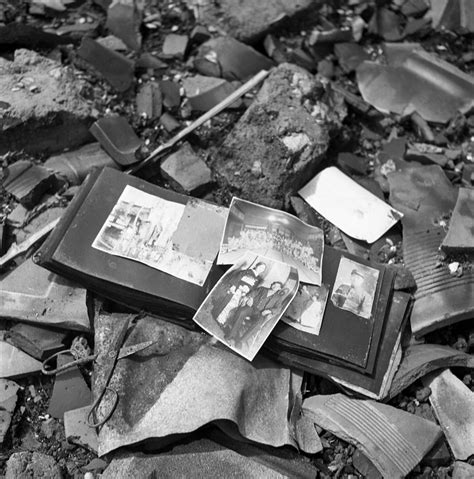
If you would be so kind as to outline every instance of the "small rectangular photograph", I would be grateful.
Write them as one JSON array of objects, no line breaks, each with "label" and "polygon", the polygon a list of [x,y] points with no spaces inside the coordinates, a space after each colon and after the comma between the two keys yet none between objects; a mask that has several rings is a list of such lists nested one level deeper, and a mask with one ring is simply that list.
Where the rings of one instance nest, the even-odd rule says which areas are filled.
[{"label": "small rectangular photograph", "polygon": [[299,281],[317,285],[321,285],[321,267],[324,244],[324,235],[321,229],[308,225],[292,215],[282,211],[263,206],[234,197],[231,203],[218,257],[217,264],[234,264],[245,252],[249,252],[285,263],[298,269]]},{"label": "small rectangular photograph", "polygon": [[[207,278],[213,262],[209,255],[205,257],[190,256],[182,245],[175,246],[173,240],[179,232],[179,225],[186,209],[185,205],[165,200],[127,185],[121,195],[91,246],[106,253],[123,257],[137,261],[181,279],[202,286]],[[216,256],[218,248],[216,241]]]},{"label": "small rectangular photograph", "polygon": [[298,291],[292,301],[289,305],[282,319],[282,321],[298,330],[315,335],[319,335],[323,319],[328,297],[329,289],[328,285],[324,284],[317,286],[305,284],[300,284]]},{"label": "small rectangular photograph", "polygon": [[351,312],[360,317],[367,319],[371,318],[373,305],[376,292],[379,273],[377,269],[364,265],[344,257],[342,257],[340,261],[337,274],[335,279],[331,301],[337,307]]},{"label": "small rectangular photograph", "polygon": [[298,270],[290,265],[250,253],[245,253],[234,265],[217,283],[194,316],[193,320],[203,329],[224,344],[251,362],[296,294],[299,285]]}]

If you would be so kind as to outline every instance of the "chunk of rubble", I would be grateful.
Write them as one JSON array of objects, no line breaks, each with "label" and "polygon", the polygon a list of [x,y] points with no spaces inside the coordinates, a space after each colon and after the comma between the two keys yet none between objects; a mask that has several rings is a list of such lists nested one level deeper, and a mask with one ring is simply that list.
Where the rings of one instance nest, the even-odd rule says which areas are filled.
[{"label": "chunk of rubble", "polygon": [[268,70],[274,66],[274,62],[252,48],[238,41],[231,37],[217,37],[206,42],[199,47],[197,55],[194,61],[195,68],[205,76],[221,77],[231,81],[235,80],[244,81],[255,75],[262,70]]},{"label": "chunk of rubble", "polygon": [[161,116],[159,121],[163,128],[170,133],[174,131],[179,128],[180,128],[181,124],[171,115],[166,112]]},{"label": "chunk of rubble", "polygon": [[211,171],[203,160],[196,154],[188,143],[184,143],[179,150],[167,157],[161,164],[161,173],[172,185],[178,192],[189,194],[193,193],[195,194],[202,193],[205,188],[211,183]]},{"label": "chunk of rubble", "polygon": [[[281,208],[285,203],[289,203],[289,196],[308,181],[315,173],[327,150],[331,133],[334,126],[339,124],[345,114],[337,107],[343,102],[342,98],[328,91],[324,92],[322,87],[307,70],[290,64],[282,64],[273,70],[262,86],[254,101],[230,132],[213,161],[214,168],[242,198],[276,208]],[[262,175],[257,176],[252,173],[251,168],[255,159],[260,160]]]},{"label": "chunk of rubble", "polygon": [[6,463],[5,479],[34,478],[63,479],[63,475],[59,466],[51,456],[37,452],[28,452],[18,452],[11,455]]},{"label": "chunk of rubble", "polygon": [[117,90],[121,92],[127,91],[131,86],[134,80],[135,63],[131,60],[115,51],[109,49],[89,37],[84,37],[78,50],[79,56],[89,63]]},{"label": "chunk of rubble", "polygon": [[159,85],[162,93],[163,100],[163,104],[166,108],[171,109],[179,106],[181,102],[180,88],[178,84],[172,81],[168,80],[159,81]]},{"label": "chunk of rubble", "polygon": [[90,405],[87,406],[70,410],[64,412],[64,421],[65,435],[68,442],[85,448],[96,454],[98,450],[98,438],[96,430],[88,425],[87,417],[90,410]]},{"label": "chunk of rubble", "polygon": [[450,370],[445,370],[440,373],[437,373],[423,380],[424,385],[431,389],[431,394],[429,400],[441,427],[444,433],[455,458],[459,460],[466,460],[474,454],[474,393],[459,379]]},{"label": "chunk of rubble", "polygon": [[[65,412],[80,408],[87,406],[91,403],[91,392],[84,379],[78,367],[74,364],[71,368],[61,372],[56,375],[54,386],[49,405],[48,412],[52,417],[59,419],[63,419]],[[73,359],[72,355],[66,354],[61,354],[57,360],[57,366],[58,368],[72,361]]]},{"label": "chunk of rubble", "polygon": [[2,301],[0,305],[0,316],[18,321],[23,321],[42,326],[52,326],[83,331],[89,331],[89,319],[86,304],[86,290],[34,264],[32,260],[28,259],[2,279]]},{"label": "chunk of rubble", "polygon": [[65,348],[64,342],[67,333],[56,329],[41,327],[34,325],[21,323],[17,323],[12,326],[5,335],[5,339],[11,344],[25,352],[29,355],[39,360],[43,360],[61,350]]},{"label": "chunk of rubble", "polygon": [[187,5],[194,10],[195,16],[199,23],[216,27],[224,31],[230,36],[247,43],[252,43],[279,26],[282,22],[295,21],[304,16],[319,4],[308,0],[270,0],[265,2],[264,6],[252,0],[242,0],[238,2],[231,0],[222,0],[218,2],[203,2],[196,0],[186,0]]},{"label": "chunk of rubble", "polygon": [[103,46],[111,50],[122,52],[126,51],[128,48],[126,44],[119,38],[113,35],[107,35],[109,36],[102,37],[97,39],[97,42],[101,44]]},{"label": "chunk of rubble", "polygon": [[44,194],[52,189],[56,184],[55,178],[53,174],[43,167],[35,164],[27,160],[20,160],[9,166],[3,176],[3,185],[7,192],[14,196],[22,205],[29,209],[34,208]]},{"label": "chunk of rubble", "polygon": [[366,60],[357,69],[357,82],[363,99],[384,113],[391,112],[406,116],[416,112],[427,121],[446,123],[459,112],[466,113],[474,106],[474,79],[469,75],[458,69],[451,64],[428,53],[417,45],[409,44],[408,48],[404,46],[400,47],[389,44],[385,46],[387,65]]},{"label": "chunk of rubble", "polygon": [[162,95],[158,82],[150,81],[141,85],[137,93],[136,102],[137,114],[144,117],[149,120],[152,120],[161,116],[162,110]]},{"label": "chunk of rubble", "polygon": [[2,359],[0,362],[0,378],[11,378],[23,376],[41,371],[42,364],[38,361],[14,346],[0,339],[0,358]]},{"label": "chunk of rubble", "polygon": [[[32,210],[29,214],[27,221],[27,224],[22,226],[21,229],[15,229],[14,232],[17,243],[21,243],[27,240],[37,233],[48,224],[60,218],[63,214],[66,208],[65,206],[59,206],[47,207],[56,200],[51,196],[49,201],[47,200],[37,206],[38,210]],[[42,210],[43,205],[46,209]]]},{"label": "chunk of rubble", "polygon": [[182,60],[186,53],[188,46],[189,41],[189,37],[185,35],[171,34],[166,35],[162,49],[162,53],[163,57],[168,58],[177,58]]},{"label": "chunk of rubble", "polygon": [[432,344],[415,344],[407,347],[403,354],[402,360],[398,369],[393,379],[388,396],[389,398],[393,398],[417,380],[433,371],[446,368],[457,367],[474,368],[474,357],[461,351],[458,351],[450,347]]},{"label": "chunk of rubble", "polygon": [[142,18],[142,2],[135,0],[115,0],[108,6],[106,27],[117,37],[121,39],[130,49],[137,51],[141,48],[142,39],[140,29]]},{"label": "chunk of rubble", "polygon": [[431,19],[433,28],[436,29],[453,31],[462,34],[470,33],[474,32],[474,10],[470,0],[442,0],[435,2],[430,2],[430,10],[427,14],[427,17]]},{"label": "chunk of rubble", "polygon": [[442,432],[438,426],[431,422],[390,406],[370,400],[363,400],[351,399],[341,394],[321,395],[308,398],[303,402],[303,413],[312,419],[319,426],[340,438],[357,446],[373,463],[384,477],[396,479],[403,479],[416,466],[441,436]]},{"label": "chunk of rubble", "polygon": [[176,446],[160,454],[134,454],[125,452],[115,457],[102,475],[102,479],[118,479],[128,477],[151,477],[158,470],[160,478],[184,478],[190,476],[190,471],[201,471],[197,474],[209,477],[224,477],[232,479],[244,478],[255,479],[282,479],[292,477],[302,479],[312,479],[317,476],[315,467],[301,458],[292,455],[288,458],[280,458],[285,454],[279,450],[279,455],[248,444],[235,450],[205,438],[191,441]]},{"label": "chunk of rubble", "polygon": [[71,185],[80,185],[90,171],[94,168],[101,168],[106,167],[117,168],[116,164],[110,156],[101,148],[99,143],[95,142],[82,147],[77,150],[62,153],[51,157],[44,163],[44,167],[54,172],[57,177],[64,179]]},{"label": "chunk of rubble", "polygon": [[354,71],[363,61],[370,60],[370,55],[365,51],[363,47],[354,42],[346,42],[342,43],[337,43],[334,47],[334,52],[337,58],[342,69],[347,73]]},{"label": "chunk of rubble", "polygon": [[94,123],[90,130],[92,134],[98,141],[104,149],[117,164],[121,166],[128,166],[138,161],[135,155],[137,149],[141,146],[143,142],[136,134],[125,117],[119,116],[111,116],[102,118]]},{"label": "chunk of rubble", "polygon": [[56,61],[43,57],[32,51],[20,49],[15,51],[14,62],[4,61],[0,63],[0,96],[9,106],[2,110],[0,144],[0,154],[15,150],[23,150],[30,153],[56,152],[68,148],[77,147],[91,139],[88,129],[93,120],[91,107],[80,95],[81,81],[76,78],[69,67],[63,67]]},{"label": "chunk of rubble", "polygon": [[352,457],[352,464],[362,476],[366,479],[384,479],[380,473],[369,458],[362,453],[359,449],[356,449]]},{"label": "chunk of rubble", "polygon": [[0,379],[0,446],[3,442],[11,422],[12,416],[16,406],[17,398],[17,393],[19,386],[15,382],[4,379]]},{"label": "chunk of rubble", "polygon": [[441,244],[441,248],[448,253],[472,253],[474,250],[474,189],[468,188],[459,188],[457,201],[450,220],[448,233]]},{"label": "chunk of rubble", "polygon": [[[209,110],[226,98],[240,86],[240,82],[229,82],[221,78],[210,77],[208,76],[197,75],[183,79],[183,85],[186,95],[193,110],[198,111],[205,112]],[[230,108],[239,108],[243,102],[239,99],[231,105]]]},{"label": "chunk of rubble", "polygon": [[457,461],[455,461],[454,468],[452,474],[452,479],[472,479],[474,476],[474,466],[469,464],[465,462]]}]

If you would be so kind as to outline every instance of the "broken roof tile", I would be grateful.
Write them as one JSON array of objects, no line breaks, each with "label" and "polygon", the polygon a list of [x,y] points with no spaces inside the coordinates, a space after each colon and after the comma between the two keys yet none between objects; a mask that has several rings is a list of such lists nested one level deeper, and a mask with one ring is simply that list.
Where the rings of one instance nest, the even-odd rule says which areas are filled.
[{"label": "broken roof tile", "polygon": [[119,166],[127,166],[137,162],[138,160],[134,154],[142,144],[142,140],[137,136],[125,117],[119,116],[111,116],[102,118],[95,122],[92,126],[90,130],[92,134],[98,141],[105,150],[114,160]]},{"label": "broken roof tile", "polygon": [[19,386],[15,382],[4,379],[0,379],[0,445],[2,445],[10,425],[12,416],[16,406],[17,398],[17,393]]},{"label": "broken roof tile", "polygon": [[467,460],[474,452],[474,393],[459,379],[449,370],[445,370],[439,373],[435,373],[423,380],[423,384],[431,389],[431,394],[429,398],[431,405],[453,453],[455,458],[459,460]]},{"label": "broken roof tile", "polygon": [[474,250],[474,189],[470,188],[459,188],[457,201],[450,220],[448,233],[441,244],[441,248],[448,253],[472,253]]},{"label": "broken roof tile", "polygon": [[363,62],[357,69],[357,80],[363,99],[382,112],[391,112],[403,115],[409,115],[416,111],[427,121],[446,123],[459,112],[466,113],[474,106],[474,79],[469,75],[458,69],[451,64],[425,51],[421,47],[408,44],[402,48],[386,44],[385,48],[387,65],[368,61]]},{"label": "broken roof tile", "polygon": [[121,92],[128,90],[131,86],[134,80],[135,62],[114,51],[107,48],[89,37],[84,37],[77,54],[89,63],[117,90]]},{"label": "broken roof tile", "polygon": [[0,356],[2,359],[0,362],[0,378],[9,378],[23,376],[41,371],[42,364],[38,361],[14,346],[0,339]]},{"label": "broken roof tile", "polygon": [[274,62],[252,48],[230,37],[217,37],[206,42],[199,47],[198,53],[194,61],[195,68],[201,73],[208,76],[221,77],[231,81],[236,80],[245,81],[262,70],[267,70],[274,66]]},{"label": "broken roof tile", "polygon": [[3,185],[7,192],[11,194],[24,206],[29,209],[33,208],[39,201],[43,194],[51,190],[56,184],[54,174],[43,167],[35,164],[27,160],[21,160],[16,162],[8,167],[4,176]]},{"label": "broken roof tile", "polygon": [[441,429],[433,423],[388,405],[369,400],[352,399],[342,394],[310,396],[303,401],[303,414],[308,416],[319,426],[344,440],[354,444],[368,457],[379,470],[383,477],[394,479],[402,479],[416,466],[441,436]]}]

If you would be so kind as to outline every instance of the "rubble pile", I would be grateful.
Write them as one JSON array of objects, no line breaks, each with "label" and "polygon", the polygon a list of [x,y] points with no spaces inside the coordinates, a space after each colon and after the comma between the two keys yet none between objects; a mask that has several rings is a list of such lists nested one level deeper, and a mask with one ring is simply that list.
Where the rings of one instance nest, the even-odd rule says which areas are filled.
[{"label": "rubble pile", "polygon": [[474,478],[474,117],[474,4],[460,0],[223,1],[67,0],[0,1],[0,157],[2,161],[0,228],[0,477],[8,478],[248,477],[263,478]]}]

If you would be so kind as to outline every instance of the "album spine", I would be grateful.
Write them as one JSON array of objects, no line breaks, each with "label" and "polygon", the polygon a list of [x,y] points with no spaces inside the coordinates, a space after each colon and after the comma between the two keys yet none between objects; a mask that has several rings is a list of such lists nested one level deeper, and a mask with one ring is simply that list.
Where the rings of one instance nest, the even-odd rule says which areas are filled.
[{"label": "album spine", "polygon": [[48,268],[50,266],[51,260],[59,244],[84,201],[103,170],[101,169],[95,169],[87,177],[69,205],[56,226],[39,249],[33,256],[33,260],[35,264]]}]

